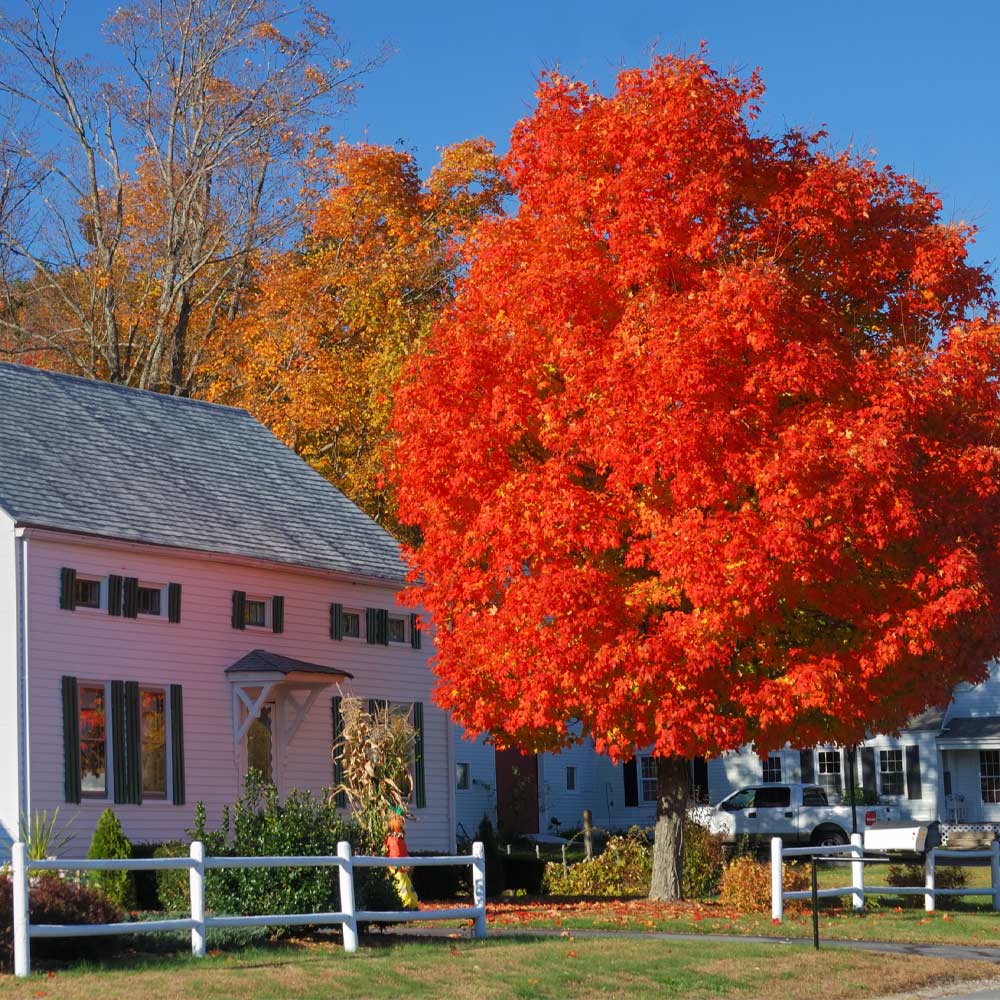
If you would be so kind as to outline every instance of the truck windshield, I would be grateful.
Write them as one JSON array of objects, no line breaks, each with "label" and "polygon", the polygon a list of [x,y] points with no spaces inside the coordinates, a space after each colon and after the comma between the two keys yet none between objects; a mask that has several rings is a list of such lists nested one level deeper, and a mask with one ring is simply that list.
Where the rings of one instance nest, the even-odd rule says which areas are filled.
[{"label": "truck windshield", "polygon": [[756,789],[748,788],[735,793],[727,799],[720,803],[720,808],[727,811],[736,811],[753,807],[755,798]]}]

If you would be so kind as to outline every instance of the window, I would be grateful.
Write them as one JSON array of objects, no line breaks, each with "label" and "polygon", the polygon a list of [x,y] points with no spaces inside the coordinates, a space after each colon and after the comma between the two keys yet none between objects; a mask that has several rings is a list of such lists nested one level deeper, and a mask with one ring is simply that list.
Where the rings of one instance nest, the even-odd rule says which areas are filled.
[{"label": "window", "polygon": [[1000,802],[1000,751],[994,750],[980,751],[981,796],[984,803],[995,803]]},{"label": "window", "polygon": [[817,787],[813,786],[803,788],[803,806],[828,806],[829,802],[825,791]]},{"label": "window", "polygon": [[107,754],[106,695],[105,686],[90,686],[80,685],[79,690],[79,720],[81,775],[81,792],[83,796],[98,797],[107,797],[107,772],[106,768]]},{"label": "window", "polygon": [[762,761],[762,769],[763,775],[761,780],[765,783],[781,783],[782,777],[781,758],[778,756],[770,756]]},{"label": "window", "polygon": [[255,600],[247,599],[245,605],[245,624],[249,626],[261,627],[265,627],[266,623],[266,601],[262,600]]},{"label": "window", "polygon": [[141,759],[143,796],[150,798],[166,798],[167,790],[166,700],[165,691],[161,689],[140,689],[141,740]]},{"label": "window", "polygon": [[575,791],[577,787],[576,781],[577,777],[575,766],[566,766],[566,791]]},{"label": "window", "polygon": [[648,756],[640,757],[640,770],[642,801],[656,801],[657,797],[657,771],[655,758]]},{"label": "window", "polygon": [[881,793],[887,796],[900,796],[904,794],[903,749],[879,750],[879,757]]},{"label": "window", "polygon": [[837,750],[821,750],[817,752],[818,774],[819,784],[826,790],[828,794],[833,793],[840,797],[842,790],[841,763],[841,752]]},{"label": "window", "polygon": [[463,762],[458,762],[456,765],[456,788],[459,790],[469,790],[471,783],[471,773],[470,764]]},{"label": "window", "polygon": [[101,582],[97,580],[81,579],[77,577],[75,587],[75,603],[77,607],[94,608],[101,608]]},{"label": "window", "polygon": [[159,588],[145,587],[138,587],[138,601],[137,606],[138,614],[144,615],[161,616],[161,599],[162,593]]},{"label": "window", "polygon": [[360,624],[361,618],[360,612],[343,611],[343,636],[350,638],[361,638]]},{"label": "window", "polygon": [[757,789],[754,804],[759,808],[780,808],[787,809],[790,805],[790,789],[786,786],[773,786]]},{"label": "window", "polygon": [[388,620],[388,637],[390,642],[397,643],[403,643],[406,641],[405,628],[405,621],[403,618],[391,617]]}]

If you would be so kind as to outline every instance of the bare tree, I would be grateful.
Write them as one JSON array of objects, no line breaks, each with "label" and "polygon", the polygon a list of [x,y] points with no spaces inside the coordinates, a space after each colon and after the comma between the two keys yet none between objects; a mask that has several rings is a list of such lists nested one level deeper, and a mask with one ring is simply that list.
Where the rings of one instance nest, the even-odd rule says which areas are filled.
[{"label": "bare tree", "polygon": [[[7,134],[7,156],[20,167],[0,194],[30,206],[31,222],[7,227],[0,215],[0,251],[19,262],[22,280],[5,284],[5,304],[0,316],[0,350],[52,354],[62,367],[92,377],[184,394],[190,392],[197,364],[220,322],[236,313],[256,256],[283,238],[294,219],[288,194],[297,187],[291,176],[309,133],[352,101],[361,75],[383,58],[380,54],[354,66],[326,17],[308,4],[290,11],[275,0],[141,0],[115,11],[103,28],[114,58],[109,68],[67,53],[63,39],[67,2],[27,0],[25,17],[0,16],[0,89],[16,103],[17,117]],[[40,147],[33,121],[60,137],[49,149]]]}]

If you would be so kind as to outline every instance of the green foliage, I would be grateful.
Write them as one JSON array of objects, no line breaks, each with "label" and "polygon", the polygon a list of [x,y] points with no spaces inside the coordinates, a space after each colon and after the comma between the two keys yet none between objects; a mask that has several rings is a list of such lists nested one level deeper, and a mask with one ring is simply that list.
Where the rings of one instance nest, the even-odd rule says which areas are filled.
[{"label": "green foliage", "polygon": [[852,801],[857,806],[871,806],[880,804],[878,796],[875,792],[856,786],[853,790],[853,796],[851,788],[845,788],[841,801],[841,805],[848,806],[852,806]]},{"label": "green foliage", "polygon": [[[32,923],[79,924],[117,922],[125,919],[123,912],[99,891],[93,888],[66,881],[52,873],[47,873],[34,880],[30,894],[30,918]],[[97,954],[107,946],[103,938],[37,939],[32,942],[32,954],[37,957],[60,958],[70,959],[90,954]],[[0,872],[0,971],[10,971],[12,964],[13,934],[12,881],[9,875]]]},{"label": "green foliage", "polygon": [[623,836],[612,836],[608,841],[605,851],[592,859],[570,866],[565,873],[560,861],[547,864],[543,882],[543,890],[553,895],[614,896],[644,894],[648,893],[652,869],[652,852],[648,838],[641,828],[633,827]]},{"label": "green foliage", "polygon": [[[132,846],[125,834],[119,820],[111,808],[107,808],[101,815],[96,826],[87,855],[88,859],[130,859],[132,855]],[[88,884],[102,892],[110,902],[127,910],[134,907],[135,899],[134,884],[131,872],[126,871],[88,872],[87,879]]]},{"label": "green foliage", "polygon": [[[336,854],[338,841],[348,841],[361,854],[359,827],[339,815],[331,799],[319,799],[310,792],[293,790],[282,803],[275,786],[263,782],[260,775],[252,772],[247,776],[245,793],[231,809],[224,809],[220,827],[209,830],[204,803],[197,804],[191,838],[204,842],[206,855],[220,857],[249,856],[327,856]],[[209,910],[230,915],[327,912],[339,909],[339,869],[333,867],[269,869],[265,868],[219,869],[206,872],[206,905]],[[400,903],[385,869],[364,869],[356,875],[355,890],[358,908],[397,909]],[[161,904],[168,910],[184,910],[190,905],[187,872],[159,872],[158,885]],[[173,841],[158,849],[156,857],[186,856],[190,850],[187,845]]]},{"label": "green foliage", "polygon": [[717,895],[724,870],[724,857],[721,839],[693,821],[686,819],[684,833],[683,876],[683,893],[686,898],[702,898]]},{"label": "green foliage", "polygon": [[[720,884],[720,901],[742,913],[769,912],[771,907],[771,866],[748,856],[735,858],[724,870]],[[793,865],[785,864],[783,871],[783,883],[785,891],[802,891],[809,888],[810,880],[806,872]],[[800,907],[799,903],[788,903],[785,908],[789,911]]]},{"label": "green foliage", "polygon": [[[925,886],[925,869],[923,865],[914,863],[908,863],[901,865],[890,865],[886,877],[887,885],[896,887]],[[955,889],[967,887],[967,875],[963,868],[955,866],[937,867],[934,875],[936,888],[945,889]]]},{"label": "green foliage", "polygon": [[72,839],[69,822],[58,826],[59,807],[56,807],[50,816],[47,810],[34,810],[30,819],[22,812],[20,820],[20,836],[27,849],[28,858],[32,860],[42,860],[52,857],[57,857],[61,851],[65,849]]}]

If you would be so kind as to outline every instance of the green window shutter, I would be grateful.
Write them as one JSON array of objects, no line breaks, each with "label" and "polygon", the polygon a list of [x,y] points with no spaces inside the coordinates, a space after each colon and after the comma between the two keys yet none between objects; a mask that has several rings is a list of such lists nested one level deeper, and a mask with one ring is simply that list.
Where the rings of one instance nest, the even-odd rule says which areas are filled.
[{"label": "green window shutter", "polygon": [[63,676],[61,680],[62,688],[64,756],[64,784],[65,802],[70,803],[81,803],[81,776],[78,685],[75,677]]},{"label": "green window shutter", "polygon": [[169,688],[170,722],[170,747],[172,774],[172,800],[174,805],[184,805],[186,800],[185,766],[182,691],[181,685],[171,684]]},{"label": "green window shutter", "polygon": [[123,577],[116,575],[110,575],[108,578],[107,601],[108,605],[107,609],[110,616],[121,616],[123,604]]},{"label": "green window shutter", "polygon": [[128,577],[123,580],[122,615],[129,618],[138,618],[138,579],[133,577]]},{"label": "green window shutter", "polygon": [[377,644],[379,641],[377,633],[378,625],[378,613],[377,609],[368,608],[366,611],[366,642],[369,644]]},{"label": "green window shutter", "polygon": [[625,807],[637,807],[639,802],[638,766],[635,756],[623,764],[624,800]]},{"label": "green window shutter", "polygon": [[330,638],[334,640],[343,640],[344,636],[344,629],[343,606],[333,602],[330,606]]},{"label": "green window shutter", "polygon": [[128,802],[134,804],[142,804],[141,718],[141,702],[138,682],[130,681],[125,683],[126,757],[126,768],[128,792]]},{"label": "green window shutter", "polygon": [[112,681],[110,686],[111,692],[111,710],[110,714],[111,730],[111,757],[113,773],[113,799],[116,804],[124,804],[129,802],[128,790],[127,735],[125,696],[125,683],[121,681]]},{"label": "green window shutter", "polygon": [[423,702],[415,702],[412,709],[413,713],[414,737],[414,788],[415,806],[423,809],[426,805],[425,760],[424,754],[425,748]]},{"label": "green window shutter", "polygon": [[[332,701],[333,768],[333,783],[335,788],[343,782],[343,772],[342,749],[339,745],[343,735],[343,722],[341,712],[341,696],[333,696]],[[335,807],[344,808],[348,805],[345,791],[341,790],[335,793]]]},{"label": "green window shutter", "polygon": [[62,568],[60,575],[60,608],[66,610],[75,610],[76,606],[76,573],[75,569],[69,568]]},{"label": "green window shutter", "polygon": [[181,602],[182,588],[180,583],[170,583],[168,587],[168,621],[171,623],[180,623],[181,619]]},{"label": "green window shutter", "polygon": [[272,632],[281,634],[284,630],[284,596],[274,596],[272,599]]},{"label": "green window shutter", "polygon": [[389,617],[389,613],[387,609],[377,609],[377,641],[383,645],[389,645],[389,631],[388,627]]},{"label": "green window shutter", "polygon": [[245,630],[245,619],[246,593],[241,591],[232,591],[232,617],[231,622],[234,629]]},{"label": "green window shutter", "polygon": [[410,614],[410,629],[411,647],[414,649],[421,649],[421,633],[418,626],[420,620],[420,616],[416,614]]}]

